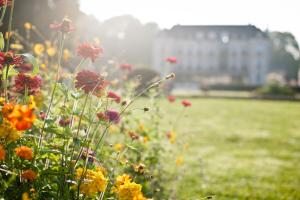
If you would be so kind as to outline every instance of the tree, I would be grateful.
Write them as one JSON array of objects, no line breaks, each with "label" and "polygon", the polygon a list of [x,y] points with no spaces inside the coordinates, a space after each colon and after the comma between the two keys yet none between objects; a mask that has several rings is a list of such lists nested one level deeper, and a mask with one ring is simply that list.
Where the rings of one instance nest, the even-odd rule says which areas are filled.
[{"label": "tree", "polygon": [[287,80],[296,79],[297,79],[297,75],[299,68],[300,61],[299,58],[300,56],[299,52],[299,47],[298,43],[295,38],[291,33],[285,32],[273,32],[269,34],[272,42],[271,66],[271,70],[276,71],[280,71],[284,72],[285,75]]}]

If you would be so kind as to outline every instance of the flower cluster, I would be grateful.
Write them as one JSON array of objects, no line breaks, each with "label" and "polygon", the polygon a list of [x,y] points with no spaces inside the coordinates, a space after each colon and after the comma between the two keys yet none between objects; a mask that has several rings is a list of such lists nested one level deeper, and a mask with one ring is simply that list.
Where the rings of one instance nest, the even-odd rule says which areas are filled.
[{"label": "flower cluster", "polygon": [[115,183],[115,188],[113,188],[113,192],[116,193],[119,200],[147,200],[147,198],[145,198],[142,192],[142,187],[141,185],[134,182],[132,182],[132,180],[129,175],[125,174],[124,175],[118,176]]},{"label": "flower cluster", "polygon": [[101,168],[97,168],[93,170],[81,168],[78,168],[76,171],[76,179],[80,181],[81,179],[82,181],[82,182],[79,187],[81,193],[88,196],[93,196],[98,193],[100,192],[104,192],[106,188],[108,180],[105,177],[103,173],[103,169]]}]

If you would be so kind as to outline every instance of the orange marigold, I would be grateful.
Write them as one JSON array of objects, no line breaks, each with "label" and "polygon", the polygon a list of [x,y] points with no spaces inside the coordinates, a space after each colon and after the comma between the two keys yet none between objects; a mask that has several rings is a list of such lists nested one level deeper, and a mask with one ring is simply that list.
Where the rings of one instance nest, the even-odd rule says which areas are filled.
[{"label": "orange marigold", "polygon": [[21,174],[21,178],[24,179],[31,181],[35,180],[37,176],[37,173],[34,171],[30,169],[26,169],[28,170],[24,170]]},{"label": "orange marigold", "polygon": [[26,146],[22,146],[15,148],[16,155],[21,158],[23,159],[32,160],[33,158],[33,154],[32,149]]},{"label": "orange marigold", "polygon": [[2,145],[0,145],[0,160],[5,160],[6,153]]},{"label": "orange marigold", "polygon": [[31,128],[33,123],[36,118],[36,117],[34,114],[32,109],[31,109],[26,105],[21,105],[17,104],[19,105],[15,105],[13,110],[7,117],[7,119],[14,125],[17,130],[22,131]]},{"label": "orange marigold", "polygon": [[2,109],[2,114],[4,118],[6,118],[13,112],[14,108],[14,104],[10,103],[5,103]]}]

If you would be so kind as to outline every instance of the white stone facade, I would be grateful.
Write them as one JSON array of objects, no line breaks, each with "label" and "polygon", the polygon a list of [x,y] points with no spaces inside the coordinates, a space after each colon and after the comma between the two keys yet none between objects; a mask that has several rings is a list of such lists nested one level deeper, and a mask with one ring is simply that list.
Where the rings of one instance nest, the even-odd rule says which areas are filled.
[{"label": "white stone facade", "polygon": [[[174,72],[179,76],[181,81],[186,81],[199,80],[206,77],[223,76],[225,75],[233,78],[233,80],[238,78],[243,84],[250,85],[260,85],[265,82],[268,70],[270,57],[271,45],[266,33],[251,25],[243,26],[182,26],[178,25],[169,30],[162,31],[155,40],[153,51],[153,61],[152,65],[156,71],[160,72],[162,75],[170,72]],[[166,57],[175,56],[178,61],[176,64],[171,65],[165,61]]]}]

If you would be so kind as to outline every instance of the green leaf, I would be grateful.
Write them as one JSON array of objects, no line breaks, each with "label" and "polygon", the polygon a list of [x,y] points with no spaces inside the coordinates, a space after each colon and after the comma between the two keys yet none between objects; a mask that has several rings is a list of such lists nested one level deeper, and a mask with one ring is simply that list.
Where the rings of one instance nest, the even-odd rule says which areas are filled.
[{"label": "green leaf", "polygon": [[0,49],[2,52],[5,46],[5,42],[4,39],[3,34],[4,33],[0,32]]},{"label": "green leaf", "polygon": [[39,66],[37,61],[35,57],[28,53],[24,53],[26,54],[20,54],[23,56],[27,58],[29,62],[33,65],[33,68],[32,75],[37,75],[39,72]]}]

